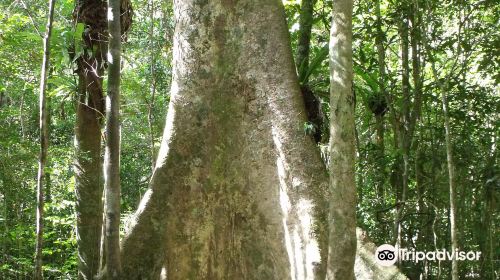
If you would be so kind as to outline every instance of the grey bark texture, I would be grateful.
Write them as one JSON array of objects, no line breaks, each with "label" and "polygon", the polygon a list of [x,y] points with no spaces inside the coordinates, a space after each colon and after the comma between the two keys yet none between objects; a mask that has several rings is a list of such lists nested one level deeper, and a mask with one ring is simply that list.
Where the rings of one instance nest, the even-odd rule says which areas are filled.
[{"label": "grey bark texture", "polygon": [[106,215],[105,222],[106,226],[105,235],[105,242],[106,270],[108,279],[115,280],[122,280],[121,273],[120,244],[120,195],[121,191],[120,180],[120,78],[121,56],[121,11],[120,13],[121,0],[108,0],[108,31],[109,29],[107,58],[108,70],[108,84],[106,102],[106,121],[105,134],[106,138],[105,147],[105,191]]},{"label": "grey bark texture", "polygon": [[167,262],[166,273],[168,279],[314,279],[314,273],[324,271],[319,263],[326,252],[326,228],[318,219],[325,220],[327,205],[325,200],[328,181],[325,168],[312,141],[301,129],[306,118],[289,43],[289,37],[281,1],[220,1],[175,1],[174,73],[171,99],[164,136],[150,187],[122,244],[123,275],[129,279],[157,279],[165,258]]},{"label": "grey bark texture", "polygon": [[46,91],[48,74],[50,60],[50,41],[52,30],[52,26],[54,15],[55,0],[50,0],[45,36],[43,38],[43,44],[44,52],[41,73],[39,99],[39,127],[40,131],[39,138],[40,142],[39,163],[37,178],[37,202],[36,225],[36,241],[35,256],[34,279],[37,280],[43,279],[42,263],[43,231],[44,225],[43,221],[44,215],[44,187],[46,183],[44,179],[46,179],[45,170],[49,140],[48,129],[48,116]]},{"label": "grey bark texture", "polygon": [[354,278],[354,265],[356,250],[356,195],[355,172],[355,148],[354,95],[352,89],[353,76],[352,53],[352,20],[353,0],[334,0],[332,14],[332,25],[330,39],[330,108],[331,112],[330,131],[330,159],[329,163],[330,177],[330,185],[329,240],[327,274],[327,279],[349,280]]}]

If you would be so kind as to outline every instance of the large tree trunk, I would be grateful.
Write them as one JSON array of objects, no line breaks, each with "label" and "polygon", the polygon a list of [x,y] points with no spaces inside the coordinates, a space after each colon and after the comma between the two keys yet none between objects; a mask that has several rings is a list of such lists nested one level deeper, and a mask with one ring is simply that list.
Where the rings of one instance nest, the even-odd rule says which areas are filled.
[{"label": "large tree trunk", "polygon": [[352,16],[353,4],[352,0],[334,0],[333,4],[330,49],[330,106],[331,110],[330,133],[330,186],[329,241],[327,279],[349,280],[354,278],[354,263],[356,251],[356,196],[355,173],[355,144],[354,97],[352,89],[353,74],[352,55]]},{"label": "large tree trunk", "polygon": [[319,223],[320,210],[328,209],[324,199],[328,181],[325,168],[313,143],[302,129],[306,117],[293,62],[282,4],[278,1],[244,1],[232,2],[219,0],[207,2],[191,1],[175,1],[176,31],[174,45],[174,74],[171,100],[164,137],[150,187],[136,214],[136,220],[122,244],[123,275],[129,279],[157,279],[165,257],[167,258],[167,279],[313,279],[315,271],[325,273],[320,264],[324,258],[326,243],[324,223]]},{"label": "large tree trunk", "polygon": [[121,280],[120,241],[119,231],[120,225],[120,194],[121,190],[120,185],[120,78],[121,56],[121,37],[120,14],[120,0],[109,0],[108,11],[109,46],[108,50],[108,85],[106,103],[106,139],[105,160],[106,220],[105,242],[106,246],[106,266],[108,278],[114,280]]},{"label": "large tree trunk", "polygon": [[35,258],[34,279],[37,280],[43,279],[42,268],[43,225],[44,209],[44,188],[46,176],[45,175],[45,166],[46,164],[49,138],[48,131],[48,112],[46,103],[46,90],[49,66],[50,50],[50,41],[52,30],[52,26],[54,15],[55,0],[49,0],[49,9],[45,35],[43,39],[44,53],[41,72],[39,99],[40,100],[39,105],[39,124],[40,132],[39,136],[40,142],[39,165],[37,179],[37,204],[36,227],[36,239]]}]

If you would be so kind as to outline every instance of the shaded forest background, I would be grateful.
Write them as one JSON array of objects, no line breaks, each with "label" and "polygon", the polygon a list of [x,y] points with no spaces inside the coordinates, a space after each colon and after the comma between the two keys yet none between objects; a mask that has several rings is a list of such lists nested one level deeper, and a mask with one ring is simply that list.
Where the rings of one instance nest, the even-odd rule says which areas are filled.
[{"label": "shaded forest background", "polygon": [[[458,238],[459,249],[465,251],[481,251],[483,258],[478,262],[459,262],[460,279],[495,279],[498,275],[500,249],[498,245],[498,194],[500,186],[499,153],[498,148],[500,113],[500,5],[494,0],[466,1],[462,0],[442,1],[375,1],[355,0],[353,21],[354,89],[356,100],[356,129],[358,206],[357,222],[376,244],[399,242],[403,247],[426,251],[450,247],[450,202],[445,123],[443,104],[448,107],[449,131],[454,160]],[[43,48],[42,44],[47,8],[47,1],[31,0],[1,1],[0,12],[0,278],[23,279],[31,275],[35,243],[36,173],[38,162],[38,89]],[[169,99],[174,21],[171,1],[134,1],[134,20],[123,46],[122,95],[122,144],[121,148],[122,216],[123,231],[147,188],[160,140]],[[83,29],[72,21],[74,1],[57,1],[52,38],[52,52],[48,80],[50,137],[46,195],[46,227],[44,235],[44,274],[49,279],[75,279],[77,270],[75,227],[74,162],[74,134],[77,85],[76,66],[68,51],[69,46],[75,45],[77,53]],[[312,15],[308,18],[300,1],[284,1],[299,76],[309,114],[309,122],[304,123],[304,132],[314,138],[327,162],[329,99],[329,78],[328,47],[331,18],[331,0],[311,0]],[[450,262],[417,263],[404,262],[401,268],[412,280],[422,273],[429,279],[449,279]],[[300,19],[313,25],[311,35],[305,39]],[[309,60],[302,63],[304,42],[310,43],[310,51],[304,54]]]}]

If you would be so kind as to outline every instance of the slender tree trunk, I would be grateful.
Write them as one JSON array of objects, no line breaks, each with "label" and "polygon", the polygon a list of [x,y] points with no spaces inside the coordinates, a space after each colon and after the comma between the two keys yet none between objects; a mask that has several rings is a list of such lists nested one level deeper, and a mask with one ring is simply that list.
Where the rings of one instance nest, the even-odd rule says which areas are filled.
[{"label": "slender tree trunk", "polygon": [[[412,63],[413,101],[413,109],[409,125],[408,132],[409,141],[413,142],[413,136],[417,128],[417,122],[420,118],[423,97],[422,88],[421,65],[420,47],[421,45],[421,20],[419,2],[418,0],[412,0],[412,8],[409,17],[411,24],[411,29],[410,33],[411,43]],[[421,214],[427,212],[424,202],[425,188],[422,178],[423,163],[420,160],[421,151],[419,147],[419,141],[415,139],[415,143],[410,143],[410,147],[415,147],[415,181],[417,192],[418,210]],[[420,250],[425,251],[426,247],[426,230],[421,223],[421,225],[418,230],[417,248],[423,246]],[[419,264],[420,279],[426,279],[428,274],[427,271],[427,259],[423,263]],[[423,215],[422,217],[427,217]]]},{"label": "slender tree trunk", "polygon": [[[423,178],[423,163],[421,157],[423,153],[419,147],[420,143],[418,141],[415,146],[416,146],[415,165],[415,180],[417,195],[417,204],[418,206],[417,211],[422,214],[428,213],[429,210],[425,208],[425,188]],[[417,230],[417,238],[415,246],[416,250],[423,251],[428,251],[427,248],[428,241],[427,232],[427,227],[428,219],[427,215],[421,215],[421,219],[419,222],[419,226]],[[427,269],[428,265],[428,261],[424,260],[419,269],[419,279],[423,280],[427,278],[429,273]]]},{"label": "slender tree trunk", "polygon": [[2,174],[6,174],[5,171],[4,164],[0,164],[0,174],[3,176],[0,176],[0,182],[1,182],[0,186],[2,186],[1,192],[3,196],[2,202],[3,206],[3,216],[5,220],[3,224],[2,241],[3,239],[2,246],[2,254],[1,258],[2,262],[7,262],[6,258],[10,255],[11,244],[10,233],[9,235],[10,230],[10,226],[12,222],[12,212],[15,211],[14,207],[11,201],[11,191],[9,187],[10,183],[9,178]]},{"label": "slender tree trunk", "polygon": [[[105,266],[106,264],[106,245],[105,238],[101,238],[100,246],[99,259],[99,271],[103,271],[107,268]],[[102,215],[101,214],[102,218],[101,233],[100,231],[101,237],[104,237],[106,232],[106,205],[104,205]],[[104,191],[103,197],[104,199],[102,200],[106,201],[105,190]]]},{"label": "slender tree trunk", "polygon": [[[93,100],[92,96],[100,96],[91,90],[102,90],[97,87],[91,87],[92,79],[87,78],[81,68],[78,72],[79,80],[78,98],[76,115],[75,136],[75,162],[74,166],[75,178],[76,211],[77,225],[77,241],[78,247],[79,269],[78,275],[79,279],[92,279],[99,271],[100,250],[103,203],[102,199],[103,187],[102,160],[101,147],[101,121],[102,117],[101,106],[96,107],[92,104],[102,103],[102,100]],[[88,95],[90,100],[86,101]]]},{"label": "slender tree trunk", "polygon": [[151,77],[151,97],[148,103],[148,124],[150,136],[151,162],[152,167],[152,171],[154,171],[155,165],[156,156],[155,147],[155,136],[153,124],[154,120],[153,120],[155,108],[156,84],[156,77],[155,54],[157,50],[155,49],[154,36],[154,12],[155,14],[154,0],[151,0],[149,6],[150,4],[150,20],[151,22],[149,38],[150,42],[150,53],[151,59],[150,63]]},{"label": "slender tree trunk", "polygon": [[356,251],[356,203],[355,166],[355,147],[354,96],[352,90],[353,73],[352,58],[352,16],[353,4],[352,0],[334,0],[333,4],[330,49],[330,78],[331,82],[330,103],[331,112],[330,133],[330,186],[329,245],[328,256],[327,279],[334,279],[345,280],[354,279],[354,263]]},{"label": "slender tree trunk", "polygon": [[54,13],[55,0],[49,0],[49,10],[46,28],[46,33],[43,39],[44,51],[40,83],[40,106],[39,110],[40,114],[39,122],[40,128],[40,143],[39,166],[37,180],[37,204],[36,227],[36,242],[34,279],[37,280],[43,279],[42,266],[43,229],[44,207],[44,203],[45,167],[46,163],[49,138],[48,131],[48,115],[46,101],[46,91],[49,66],[50,52],[50,43]]},{"label": "slender tree trunk", "polygon": [[379,199],[383,200],[385,197],[385,192],[384,185],[386,176],[385,167],[385,131],[384,116],[381,114],[375,116],[375,122],[376,138],[375,142],[376,146],[375,157],[376,171],[376,188],[377,194]]},{"label": "slender tree trunk", "polygon": [[383,46],[385,36],[382,29],[382,19],[380,7],[380,0],[376,0],[375,10],[376,16],[376,30],[377,28],[376,40],[377,54],[379,70],[379,84],[381,93],[385,95],[385,82],[386,76],[385,51],[384,44]]},{"label": "slender tree trunk", "polygon": [[402,4],[402,12],[403,16],[399,27],[399,31],[401,39],[402,80],[402,121],[398,136],[400,148],[402,152],[401,159],[399,162],[402,166],[401,185],[397,186],[401,188],[397,190],[396,215],[394,229],[394,243],[400,248],[402,244],[402,234],[401,221],[407,197],[409,173],[409,156],[411,145],[411,138],[408,133],[408,130],[410,122],[410,106],[411,102],[410,97],[409,66],[409,43],[408,38],[407,5],[404,1]]},{"label": "slender tree trunk", "polygon": [[376,25],[377,31],[376,40],[377,54],[379,69],[379,81],[378,81],[380,90],[379,94],[376,98],[378,104],[385,104],[386,106],[382,106],[375,114],[376,124],[376,134],[377,156],[376,154],[377,166],[376,185],[378,197],[382,201],[384,201],[385,197],[384,183],[386,178],[385,163],[385,145],[384,136],[385,132],[384,121],[384,115],[387,108],[386,83],[386,72],[384,40],[385,36],[382,29],[382,18],[380,8],[380,0],[376,1],[375,11],[377,19]]},{"label": "slender tree trunk", "polygon": [[106,103],[106,141],[105,158],[106,220],[106,233],[105,237],[106,251],[106,272],[109,280],[121,280],[120,240],[119,232],[120,224],[120,78],[121,56],[121,49],[120,0],[108,0],[108,27],[109,31],[108,66],[108,87]]},{"label": "slender tree trunk", "polygon": [[297,72],[299,76],[299,80],[302,85],[304,85],[308,83],[307,73],[309,69],[309,59],[312,27],[313,23],[313,19],[314,7],[316,0],[301,0],[301,8],[299,18],[299,29],[297,49],[296,58],[296,64]]},{"label": "slender tree trunk", "polygon": [[[458,251],[458,246],[456,216],[457,211],[456,206],[455,165],[453,155],[453,146],[451,138],[451,130],[449,116],[449,111],[447,98],[448,82],[443,83],[439,78],[439,74],[437,72],[434,61],[432,63],[432,69],[434,77],[441,91],[441,99],[443,112],[445,131],[446,148],[449,185],[449,193],[450,203],[449,212],[450,232],[451,248],[452,252]],[[458,263],[455,257],[452,261],[452,269],[451,274],[452,280],[458,280]]]},{"label": "slender tree trunk", "polygon": [[79,0],[74,12],[75,22],[85,24],[87,30],[82,36],[86,52],[77,59],[78,88],[75,131],[75,161],[74,165],[75,177],[76,212],[77,228],[78,261],[78,279],[83,280],[93,279],[99,273],[100,256],[101,230],[103,222],[103,203],[102,196],[104,183],[102,166],[102,138],[101,129],[104,112],[103,84],[104,64],[103,57],[106,53],[105,35],[106,29],[97,23],[105,20],[107,3],[99,1],[87,1]]},{"label": "slender tree trunk", "polygon": [[[361,145],[359,137],[359,133],[357,127],[355,126],[355,127],[356,152],[358,156],[359,165],[360,165],[359,169],[364,170],[364,164],[363,164],[365,161],[361,147]],[[364,184],[363,175],[360,171],[355,174],[358,175],[357,180],[357,185],[363,186]],[[358,203],[362,203],[364,198],[364,194],[362,189],[358,189]]]},{"label": "slender tree trunk", "polygon": [[423,96],[422,88],[421,65],[420,47],[421,45],[421,24],[420,7],[417,0],[412,0],[412,7],[409,14],[409,19],[411,23],[411,33],[410,31],[412,58],[412,71],[413,93],[413,105],[408,126],[408,135],[411,147],[413,136],[417,126],[417,122],[420,118]]},{"label": "slender tree trunk", "polygon": [[308,84],[309,76],[309,60],[311,45],[311,35],[314,18],[314,6],[317,0],[302,0],[299,18],[299,25],[298,38],[295,61],[296,59],[296,66],[308,118],[307,117],[308,124],[313,126],[313,129],[307,134],[311,134],[317,143],[322,142],[322,134],[325,129],[324,122],[326,118],[323,113],[321,102],[320,98],[316,96]]},{"label": "slender tree trunk", "polygon": [[494,232],[495,226],[493,226],[494,220],[493,214],[497,211],[498,193],[495,189],[498,185],[499,182],[498,175],[500,171],[497,164],[498,153],[494,147],[493,152],[485,168],[484,177],[485,183],[483,193],[483,203],[481,216],[480,237],[480,246],[482,254],[481,259],[481,279],[490,280],[495,279],[495,252],[496,236]]},{"label": "slender tree trunk", "polygon": [[21,129],[21,133],[22,139],[25,139],[26,137],[25,130],[24,111],[24,104],[25,94],[25,90],[23,90],[21,97],[19,111],[19,120]]},{"label": "slender tree trunk", "polygon": [[[78,279],[94,279],[100,270],[100,265],[105,262],[101,244],[104,240],[103,209],[103,161],[101,145],[103,136],[101,130],[104,113],[103,79],[108,36],[106,20],[107,16],[107,2],[99,0],[77,0],[74,15],[75,22],[85,24],[85,30],[82,36],[85,52],[77,58],[79,83],[75,131],[75,189],[76,197],[77,237],[79,265]],[[129,1],[123,0],[122,5],[121,19],[125,26],[122,31],[126,32],[131,22],[131,9]]]},{"label": "slender tree trunk", "polygon": [[[451,130],[449,118],[447,95],[446,94],[445,87],[441,91],[441,95],[444,117],[446,145],[447,161],[449,180],[450,206],[450,222],[451,244],[451,248],[452,252],[456,252],[458,249],[457,231],[456,218],[456,197],[455,174],[455,165],[453,155],[453,150],[451,136]],[[451,271],[452,280],[458,280],[458,262],[455,257],[452,261],[452,273]]]},{"label": "slender tree trunk", "polygon": [[[403,16],[399,29],[401,41],[402,79],[402,109],[401,114],[403,119],[395,133],[399,141],[400,148],[402,152],[401,160],[402,168],[401,184],[400,185],[401,189],[397,191],[397,204],[396,211],[394,243],[401,247],[402,235],[401,220],[406,202],[408,193],[409,176],[410,168],[410,155],[416,126],[420,116],[422,101],[422,84],[420,70],[421,66],[419,53],[420,33],[418,6],[417,1],[413,1],[411,5],[405,1],[401,4]],[[411,35],[412,63],[412,77],[414,85],[413,89],[413,104],[410,95],[410,79],[409,48],[410,46],[409,35]],[[409,28],[408,19],[412,22],[411,34],[409,34]]]},{"label": "slender tree trunk", "polygon": [[[428,236],[430,236],[432,241],[432,247],[435,251],[441,249],[438,245],[438,237],[436,229],[437,224],[439,219],[439,211],[435,204],[436,202],[437,192],[436,188],[429,188],[429,198],[426,202],[426,205],[430,212],[430,213],[433,218],[432,224],[430,226],[428,232]],[[436,157],[432,157],[430,165],[431,165],[429,174],[431,174],[429,182],[430,186],[435,186],[437,181],[436,176],[439,172],[437,172],[441,163],[439,161]],[[439,146],[436,143],[436,134],[432,129],[430,132],[430,142],[429,146],[431,150],[431,154],[437,154],[437,150]],[[438,260],[436,265],[437,269],[437,278],[435,279],[440,279],[441,271],[441,260]],[[431,115],[437,115],[436,111],[435,106],[431,106],[429,110]],[[429,118],[428,125],[431,125],[432,122]],[[424,36],[423,44],[424,42],[424,47],[426,41]],[[428,268],[432,271],[432,265]]]}]

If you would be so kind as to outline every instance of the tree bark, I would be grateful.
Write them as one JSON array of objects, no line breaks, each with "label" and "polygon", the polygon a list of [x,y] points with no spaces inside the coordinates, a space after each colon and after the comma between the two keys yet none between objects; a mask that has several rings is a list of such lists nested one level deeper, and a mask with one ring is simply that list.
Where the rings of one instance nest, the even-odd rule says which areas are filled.
[{"label": "tree bark", "polygon": [[[417,1],[408,2],[403,0],[402,4],[402,17],[399,29],[401,40],[401,59],[402,63],[401,67],[402,75],[402,108],[401,113],[402,117],[402,121],[395,133],[399,139],[399,143],[402,154],[400,161],[402,165],[401,169],[403,172],[401,179],[400,189],[397,190],[397,198],[396,215],[394,229],[394,243],[400,247],[402,244],[402,234],[401,221],[406,203],[408,192],[408,188],[410,172],[410,155],[416,126],[420,116],[422,101],[422,84],[420,72],[420,57],[418,53],[420,41],[420,32],[418,8]],[[410,69],[409,50],[410,46],[409,35],[411,38],[412,62],[412,77],[414,85],[413,92],[413,103],[410,93]],[[408,21],[412,21],[411,34],[409,34],[409,25]]]},{"label": "tree bark", "polygon": [[[75,181],[78,253],[79,263],[79,270],[78,275],[79,279],[94,279],[100,270],[100,266],[104,261],[101,245],[103,233],[103,161],[101,145],[102,134],[101,129],[104,113],[103,77],[106,65],[104,58],[107,52],[108,31],[106,18],[107,10],[107,1],[95,0],[86,1],[78,0],[73,14],[76,23],[83,23],[85,27],[82,37],[82,47],[85,51],[77,57],[77,72],[79,79],[75,132]],[[122,34],[127,31],[131,22],[131,11],[130,2],[126,0],[121,0],[121,12]]]},{"label": "tree bark", "polygon": [[151,160],[152,172],[154,171],[155,165],[156,154],[155,149],[155,134],[153,124],[154,120],[153,120],[155,109],[156,83],[156,67],[155,65],[156,61],[155,57],[156,53],[154,38],[154,17],[155,9],[154,0],[149,1],[150,11],[150,19],[151,23],[149,33],[150,48],[150,52],[151,90],[151,97],[149,101],[147,99],[148,107],[148,126],[149,130],[151,155]]},{"label": "tree bark", "polygon": [[39,120],[40,136],[39,134],[40,143],[39,164],[37,180],[37,204],[36,227],[36,237],[35,260],[34,279],[37,280],[43,279],[42,262],[43,233],[44,203],[45,167],[47,159],[47,154],[49,141],[48,128],[48,116],[46,91],[48,74],[50,60],[50,41],[52,30],[52,26],[54,15],[55,0],[49,0],[49,7],[48,18],[46,28],[46,33],[43,39],[44,53],[41,72],[40,86],[39,107],[40,116]]},{"label": "tree bark", "polygon": [[[384,186],[386,177],[385,164],[385,140],[384,142],[385,127],[384,116],[387,109],[386,76],[386,72],[384,40],[385,36],[382,29],[382,18],[380,8],[380,0],[377,0],[375,5],[376,21],[376,27],[377,31],[376,38],[377,56],[379,69],[379,96],[375,96],[378,104],[386,104],[382,106],[375,115],[376,123],[376,147],[377,145],[376,162],[377,166],[376,173],[376,187],[378,198],[384,201],[385,197],[385,191]],[[385,226],[380,224],[380,226],[386,227]]]},{"label": "tree bark", "polygon": [[120,78],[121,56],[121,47],[120,0],[108,0],[108,24],[109,34],[108,38],[109,42],[108,54],[108,86],[106,102],[106,131],[105,160],[106,220],[105,242],[106,250],[106,270],[108,279],[115,280],[121,279],[120,241],[119,231],[120,225],[120,117]]},{"label": "tree bark", "polygon": [[[447,101],[446,92],[442,90],[442,98],[443,108],[445,123],[447,159],[449,178],[450,202],[450,218],[451,238],[451,242],[452,252],[456,252],[458,249],[457,231],[456,220],[456,197],[454,161],[453,156],[453,150],[451,140],[451,134],[449,120],[448,105]],[[458,280],[458,263],[455,257],[452,261],[452,280]]]},{"label": "tree bark", "polygon": [[482,253],[481,258],[481,279],[490,280],[495,279],[495,252],[496,236],[494,232],[494,219],[493,215],[498,207],[498,192],[495,190],[500,182],[498,177],[499,171],[498,165],[496,160],[499,156],[496,148],[491,148],[493,150],[485,168],[484,177],[483,204],[481,212],[481,225],[479,230],[480,236],[480,248]]},{"label": "tree bark", "polygon": [[105,36],[106,26],[102,24],[106,17],[106,3],[101,1],[85,1],[79,0],[74,12],[75,22],[85,24],[87,30],[82,34],[84,54],[77,58],[78,92],[76,111],[75,138],[75,161],[74,166],[75,178],[76,214],[77,226],[76,230],[78,250],[78,279],[83,280],[93,279],[99,271],[100,257],[101,230],[103,222],[103,202],[102,198],[103,192],[102,147],[101,149],[102,140],[101,127],[104,114],[103,84],[104,64],[103,57],[106,52]]},{"label": "tree bark", "polygon": [[[413,136],[417,128],[417,122],[420,118],[422,104],[423,100],[421,66],[422,65],[420,52],[421,46],[421,12],[418,0],[412,0],[412,7],[409,15],[409,19],[411,23],[410,39],[411,37],[412,68],[413,96],[414,97],[412,113],[408,130],[408,136],[411,142],[410,145],[416,150],[414,159],[415,163],[415,186],[417,193],[418,210],[421,214],[427,212],[424,201],[425,189],[425,185],[422,181],[423,164],[420,160],[421,151],[419,146],[420,144],[418,139],[413,140]],[[417,248],[424,246],[420,250],[425,252],[427,239],[426,235],[426,230],[421,225],[418,230],[416,244]],[[427,269],[428,265],[428,261],[426,260],[422,263],[417,265],[421,279],[423,280],[427,278],[428,273]]]},{"label": "tree bark", "polygon": [[19,109],[19,120],[21,129],[21,133],[22,139],[26,139],[26,133],[24,115],[24,105],[25,94],[26,94],[24,90],[22,92]]},{"label": "tree bark", "polygon": [[402,75],[402,112],[401,110],[402,120],[401,125],[396,134],[399,141],[399,147],[402,152],[401,158],[398,162],[403,166],[399,168],[402,170],[401,183],[396,191],[396,215],[394,223],[394,238],[393,243],[395,243],[397,247],[401,247],[402,243],[402,235],[401,220],[403,216],[404,207],[407,199],[409,174],[409,161],[411,144],[412,138],[409,134],[409,128],[411,125],[411,114],[410,107],[411,103],[410,94],[409,69],[409,54],[408,25],[408,9],[406,1],[402,2],[402,16],[399,31],[401,39],[401,59],[402,63],[401,67]]},{"label": "tree bark", "polygon": [[299,29],[296,58],[296,65],[297,71],[299,78],[300,83],[304,85],[308,83],[308,77],[307,73],[309,69],[309,60],[311,37],[311,32],[313,23],[313,19],[314,7],[316,0],[301,0],[301,6],[299,18]]},{"label": "tree bark", "polygon": [[[451,248],[452,252],[458,251],[457,229],[456,220],[456,197],[455,174],[455,165],[453,155],[453,149],[451,137],[451,130],[449,118],[449,113],[447,97],[445,87],[441,91],[441,96],[443,109],[445,130],[447,161],[449,180],[450,209],[450,224],[451,244]],[[458,262],[456,258],[453,258],[452,263],[452,273],[451,271],[452,280],[458,280]]]},{"label": "tree bark", "polygon": [[[456,206],[455,165],[453,155],[453,146],[451,138],[451,130],[449,116],[448,102],[446,93],[448,89],[448,81],[442,82],[436,69],[434,60],[432,63],[432,72],[441,92],[441,98],[444,121],[446,147],[449,188],[449,212],[450,232],[451,248],[452,252],[458,251],[458,246],[456,216],[457,211]],[[456,258],[452,258],[452,265],[451,276],[452,280],[458,280],[458,262]]]},{"label": "tree bark", "polygon": [[410,30],[412,61],[412,71],[413,93],[413,105],[408,126],[408,135],[411,146],[412,140],[417,126],[417,122],[420,118],[423,94],[422,89],[421,63],[420,51],[421,41],[421,23],[420,8],[417,0],[412,0],[411,10],[408,17],[411,23],[411,32]]},{"label": "tree bark", "polygon": [[330,50],[330,106],[331,110],[330,135],[330,184],[329,243],[328,256],[327,279],[354,279],[354,263],[356,251],[356,196],[355,173],[355,147],[354,96],[352,90],[353,73],[352,58],[352,16],[353,4],[352,0],[335,0],[333,2]]},{"label": "tree bark", "polygon": [[[92,279],[98,273],[101,235],[103,203],[102,199],[103,189],[101,134],[102,111],[103,107],[96,104],[102,104],[102,91],[102,87],[92,87],[96,77],[88,77],[81,68],[77,71],[79,78],[79,83],[75,131],[75,161],[74,165],[75,179],[76,210],[77,226],[77,236],[79,267],[79,279]],[[102,84],[102,78],[97,80]],[[99,73],[104,72],[100,69]]]},{"label": "tree bark", "polygon": [[278,1],[219,1],[206,2],[194,1],[175,1],[176,32],[174,42],[174,77],[165,133],[150,186],[136,214],[135,222],[122,243],[123,276],[127,279],[154,279],[159,276],[165,255],[167,262],[167,279],[313,279],[315,274],[323,271],[326,248],[326,213],[320,213],[326,206],[325,195],[327,184],[326,170],[311,139],[303,133],[302,127],[306,116],[289,44],[289,39],[282,4]]}]

